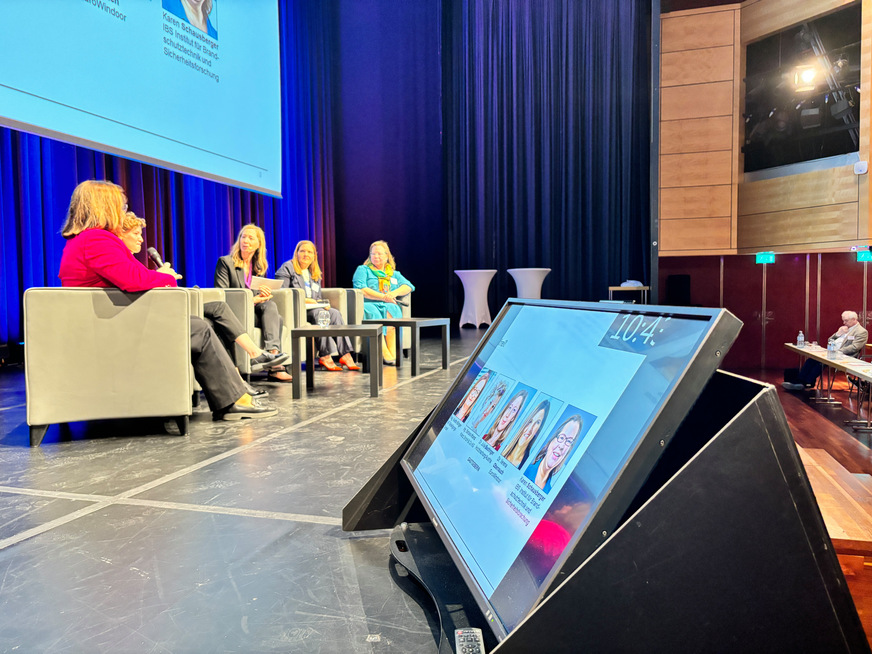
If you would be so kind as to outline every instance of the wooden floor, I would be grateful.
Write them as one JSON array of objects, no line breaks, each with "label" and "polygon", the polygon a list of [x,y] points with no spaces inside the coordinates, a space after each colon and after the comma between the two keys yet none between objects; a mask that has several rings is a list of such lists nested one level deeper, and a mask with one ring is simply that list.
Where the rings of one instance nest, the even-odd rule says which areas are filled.
[{"label": "wooden floor", "polygon": [[857,396],[843,375],[837,376],[832,395],[841,404],[835,405],[815,403],[813,393],[787,391],[780,387],[781,371],[737,371],[748,376],[767,381],[777,386],[782,404],[810,482],[866,632],[872,645],[872,451],[870,447],[870,433],[856,432],[845,421],[867,418],[867,406],[859,403]]}]

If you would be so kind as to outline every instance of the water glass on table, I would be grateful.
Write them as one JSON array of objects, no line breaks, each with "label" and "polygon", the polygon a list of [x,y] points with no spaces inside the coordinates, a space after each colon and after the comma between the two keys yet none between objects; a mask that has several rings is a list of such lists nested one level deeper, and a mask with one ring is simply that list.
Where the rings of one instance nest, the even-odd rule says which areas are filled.
[{"label": "water glass on table", "polygon": [[317,323],[319,327],[324,328],[328,327],[330,323],[330,316],[328,311],[321,309],[317,315]]}]

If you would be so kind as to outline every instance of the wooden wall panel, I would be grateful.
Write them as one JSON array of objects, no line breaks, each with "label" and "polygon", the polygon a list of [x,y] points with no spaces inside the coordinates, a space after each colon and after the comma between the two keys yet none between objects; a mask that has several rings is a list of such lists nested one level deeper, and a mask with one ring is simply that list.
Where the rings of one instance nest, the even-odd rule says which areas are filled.
[{"label": "wooden wall panel", "polygon": [[803,245],[824,248],[829,244],[833,246],[845,244],[846,239],[856,238],[857,229],[858,207],[857,203],[849,203],[763,214],[743,216],[738,225],[738,249],[751,251],[774,249],[789,245]]},{"label": "wooden wall panel", "polygon": [[662,257],[691,253],[719,254],[736,252],[735,214],[737,174],[737,139],[734,128],[738,113],[737,72],[739,53],[736,47],[739,5],[714,9],[700,9],[666,15],[661,20],[660,165],[660,216],[659,253]]},{"label": "wooden wall panel", "polygon": [[717,82],[665,88],[661,90],[661,120],[666,121],[706,117],[732,115],[734,102],[732,81]]},{"label": "wooden wall panel", "polygon": [[662,188],[660,195],[660,214],[661,220],[668,220],[688,218],[730,217],[732,186],[727,184],[718,186],[707,186],[684,188]]},{"label": "wooden wall panel", "polygon": [[852,4],[854,0],[749,0],[742,5],[741,18],[741,40],[743,45],[753,42],[809,19],[825,14],[847,5]]},{"label": "wooden wall panel", "polygon": [[660,154],[686,153],[718,150],[730,150],[733,142],[733,117],[729,115],[709,118],[691,119],[676,121],[662,121],[660,127]]},{"label": "wooden wall panel", "polygon": [[731,151],[719,151],[715,152],[663,155],[660,159],[660,188],[702,186],[728,184],[732,182],[733,161]]},{"label": "wooden wall panel", "polygon": [[733,11],[714,11],[689,15],[664,15],[661,21],[661,49],[663,53],[729,45],[733,45]]},{"label": "wooden wall panel", "polygon": [[853,172],[852,166],[848,166],[794,175],[780,178],[744,183],[739,186],[739,208],[738,212],[740,216],[830,205],[858,202],[858,177]]},{"label": "wooden wall panel", "polygon": [[661,87],[668,87],[680,85],[722,81],[733,81],[733,49],[732,45],[713,48],[707,48],[690,51],[683,51],[663,54],[661,61]]},{"label": "wooden wall panel", "polygon": [[682,253],[691,251],[710,250],[722,250],[729,247],[731,232],[731,217],[722,218],[683,219],[668,221],[668,229],[661,229],[661,248],[672,253]]}]

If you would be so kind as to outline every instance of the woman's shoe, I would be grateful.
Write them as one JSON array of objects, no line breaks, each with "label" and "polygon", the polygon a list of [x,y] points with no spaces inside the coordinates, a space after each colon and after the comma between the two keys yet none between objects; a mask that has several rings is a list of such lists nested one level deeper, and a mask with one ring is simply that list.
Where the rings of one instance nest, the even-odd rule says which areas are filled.
[{"label": "woman's shoe", "polygon": [[293,382],[293,377],[284,370],[271,370],[268,374],[268,380],[270,381],[286,383]]},{"label": "woman's shoe", "polygon": [[360,371],[361,367],[355,363],[350,353],[347,353],[339,359],[339,365],[344,367],[351,371]]},{"label": "woman's shoe", "polygon": [[331,356],[325,356],[320,358],[319,359],[319,364],[324,368],[329,371],[342,371],[342,367],[336,365]]},{"label": "woman's shoe", "polygon": [[383,365],[392,366],[396,366],[396,361],[392,359],[383,359]]}]

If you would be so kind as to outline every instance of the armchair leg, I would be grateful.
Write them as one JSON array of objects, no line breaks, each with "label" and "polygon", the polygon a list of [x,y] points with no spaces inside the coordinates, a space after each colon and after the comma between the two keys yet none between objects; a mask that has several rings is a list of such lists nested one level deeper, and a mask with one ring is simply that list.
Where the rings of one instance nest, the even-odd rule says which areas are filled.
[{"label": "armchair leg", "polygon": [[198,407],[200,403],[200,391],[194,391],[193,395],[192,396],[192,406],[194,407]]},{"label": "armchair leg", "polygon": [[38,447],[41,443],[48,429],[49,425],[30,425],[30,447]]},{"label": "armchair leg", "polygon": [[184,437],[187,433],[189,424],[189,416],[184,415],[182,416],[178,416],[173,418],[179,430],[179,434]]}]

